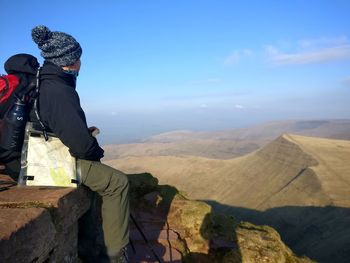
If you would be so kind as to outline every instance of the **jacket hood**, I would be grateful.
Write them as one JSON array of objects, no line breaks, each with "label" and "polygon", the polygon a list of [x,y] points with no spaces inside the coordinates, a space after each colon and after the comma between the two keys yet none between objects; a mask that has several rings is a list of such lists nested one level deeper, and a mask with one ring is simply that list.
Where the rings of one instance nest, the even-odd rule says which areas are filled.
[{"label": "jacket hood", "polygon": [[5,62],[4,66],[5,70],[8,74],[25,73],[35,75],[40,65],[35,57],[29,54],[17,54],[13,56],[12,56]]}]

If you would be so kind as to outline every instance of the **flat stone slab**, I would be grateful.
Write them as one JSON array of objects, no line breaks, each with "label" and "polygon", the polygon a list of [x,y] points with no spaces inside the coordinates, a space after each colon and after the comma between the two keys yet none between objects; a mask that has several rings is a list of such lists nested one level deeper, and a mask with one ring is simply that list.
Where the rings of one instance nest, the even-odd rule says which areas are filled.
[{"label": "flat stone slab", "polygon": [[54,245],[56,230],[49,213],[45,208],[27,208],[23,209],[17,208],[11,209],[0,209],[0,262],[31,262],[35,259],[40,262],[40,258],[49,253]]},{"label": "flat stone slab", "polygon": [[[69,262],[77,257],[78,220],[90,207],[91,193],[86,187],[70,188],[19,186],[10,187],[0,192],[0,262],[14,262],[18,263],[37,262],[45,262],[49,259],[58,262]],[[4,176],[0,176],[2,181],[7,180]]]},{"label": "flat stone slab", "polygon": [[73,223],[77,221],[80,216],[90,208],[90,192],[85,187],[71,188],[45,187],[21,186],[17,186],[0,192],[0,208],[28,208],[32,207],[49,209],[55,221],[65,226],[69,226]]}]

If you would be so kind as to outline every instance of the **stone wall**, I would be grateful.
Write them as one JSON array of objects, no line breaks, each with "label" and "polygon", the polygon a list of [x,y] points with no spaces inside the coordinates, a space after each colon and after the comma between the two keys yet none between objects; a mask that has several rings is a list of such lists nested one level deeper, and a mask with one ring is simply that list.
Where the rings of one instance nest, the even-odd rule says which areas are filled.
[{"label": "stone wall", "polygon": [[[18,263],[39,262],[60,262],[58,263],[78,262],[77,248],[78,242],[78,219],[90,208],[90,193],[85,187],[72,188],[35,187],[15,186],[0,191],[0,262],[14,262]],[[0,180],[11,180],[10,178],[0,175]],[[3,183],[0,187],[7,187]]]}]

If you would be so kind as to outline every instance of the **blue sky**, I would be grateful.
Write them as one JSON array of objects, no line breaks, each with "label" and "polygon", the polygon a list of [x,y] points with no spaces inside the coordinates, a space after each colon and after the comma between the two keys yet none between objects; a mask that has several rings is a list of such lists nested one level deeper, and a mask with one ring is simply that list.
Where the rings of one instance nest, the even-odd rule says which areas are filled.
[{"label": "blue sky", "polygon": [[202,130],[214,130],[241,127],[271,120],[301,119],[350,118],[350,1],[325,0],[295,1],[193,1],[189,0],[137,1],[61,1],[55,5],[49,1],[38,1],[2,0],[0,21],[2,25],[0,47],[0,63],[15,53],[31,53],[39,58],[41,54],[29,35],[34,26],[44,24],[54,31],[62,31],[73,35],[83,47],[82,67],[78,82],[78,90],[89,124],[101,127],[101,143],[133,141],[155,133],[179,129]]}]

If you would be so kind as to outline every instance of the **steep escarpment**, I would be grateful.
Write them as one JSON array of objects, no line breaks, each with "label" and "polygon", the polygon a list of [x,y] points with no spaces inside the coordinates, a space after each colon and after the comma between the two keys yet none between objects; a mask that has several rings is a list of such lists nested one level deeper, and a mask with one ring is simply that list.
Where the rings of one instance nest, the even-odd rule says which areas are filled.
[{"label": "steep escarpment", "polygon": [[318,165],[318,160],[308,153],[303,150],[300,146],[289,139],[289,135],[283,135],[278,138],[263,148],[254,153],[239,159],[232,160],[232,167],[235,173],[235,182],[232,182],[233,187],[234,197],[226,195],[219,201],[232,205],[245,207],[262,211],[269,208],[274,207],[290,205],[320,205],[331,204],[331,200],[323,190],[322,184],[312,168]]},{"label": "steep escarpment", "polygon": [[198,199],[213,200],[232,206],[238,206],[253,209],[260,210],[283,205],[331,205],[335,200],[328,195],[329,191],[326,192],[321,178],[314,168],[321,162],[317,158],[302,148],[299,144],[292,140],[290,135],[283,135],[259,150],[248,155],[230,160],[221,160],[190,156],[131,157],[106,162],[128,173],[143,172],[149,172],[158,177],[161,183],[174,185],[182,189],[192,198]]},{"label": "steep escarpment", "polygon": [[325,139],[286,134],[279,137],[261,149],[245,156],[229,160],[221,160],[190,156],[166,156],[132,157],[110,161],[110,164],[126,172],[150,172],[158,178],[162,184],[171,184],[185,191],[189,197],[204,200],[212,205],[217,211],[232,213],[238,218],[260,224],[268,224],[276,228],[282,234],[282,239],[298,253],[307,255],[322,262],[348,262],[350,258],[350,234],[348,226],[350,222],[350,141]]}]

